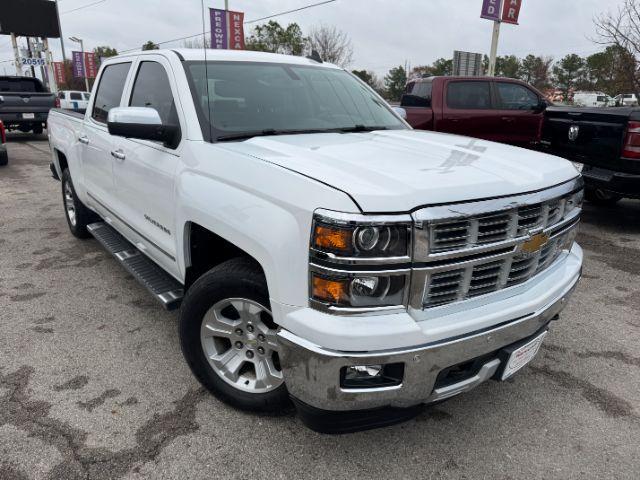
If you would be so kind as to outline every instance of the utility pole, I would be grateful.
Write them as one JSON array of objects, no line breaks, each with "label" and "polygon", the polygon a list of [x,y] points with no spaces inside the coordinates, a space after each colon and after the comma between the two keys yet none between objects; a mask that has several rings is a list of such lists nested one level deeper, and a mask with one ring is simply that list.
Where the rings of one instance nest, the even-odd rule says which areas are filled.
[{"label": "utility pole", "polygon": [[225,0],[225,10],[228,11],[229,9],[229,0]]},{"label": "utility pole", "polygon": [[[495,72],[497,53],[500,31],[501,24],[501,20],[495,20],[494,23],[492,41],[489,62],[488,76],[495,76]],[[504,0],[500,0],[499,15],[502,15]]]},{"label": "utility pole", "polygon": [[21,76],[23,75],[22,68],[20,63],[20,59],[17,41],[16,35],[13,32],[11,35],[11,41],[14,52],[15,63],[16,71],[16,75]]},{"label": "utility pole", "polygon": [[66,64],[66,56],[64,44],[64,37],[62,32],[60,18],[60,14],[58,4],[58,0],[55,0],[56,12],[57,18],[60,37],[60,39],[62,54],[64,64]]},{"label": "utility pole", "polygon": [[[32,41],[31,37],[26,37],[27,41],[27,49],[30,60],[34,58],[33,53],[32,45]],[[32,63],[30,67],[33,79],[34,78],[36,78],[35,69],[34,65]]]},{"label": "utility pole", "polygon": [[53,57],[49,49],[48,39],[43,36],[42,40],[44,48],[44,52],[45,58],[46,63],[47,75],[49,79],[50,91],[55,94],[58,90],[55,74],[53,66]]}]

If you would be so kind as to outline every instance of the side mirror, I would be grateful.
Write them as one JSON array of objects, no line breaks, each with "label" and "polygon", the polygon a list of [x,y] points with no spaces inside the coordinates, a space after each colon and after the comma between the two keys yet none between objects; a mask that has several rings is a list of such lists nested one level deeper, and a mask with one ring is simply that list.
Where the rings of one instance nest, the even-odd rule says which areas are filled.
[{"label": "side mirror", "polygon": [[405,121],[407,118],[407,113],[405,109],[400,107],[394,106],[393,105],[392,110]]},{"label": "side mirror", "polygon": [[179,141],[180,131],[178,126],[172,125],[163,125],[159,114],[156,109],[145,107],[117,107],[110,110],[108,116],[107,124],[108,130],[111,135],[144,140],[159,141],[169,148],[175,148]]},{"label": "side mirror", "polygon": [[548,104],[547,103],[544,99],[540,99],[537,105],[533,107],[533,111],[536,113],[540,113],[544,112],[547,108]]}]

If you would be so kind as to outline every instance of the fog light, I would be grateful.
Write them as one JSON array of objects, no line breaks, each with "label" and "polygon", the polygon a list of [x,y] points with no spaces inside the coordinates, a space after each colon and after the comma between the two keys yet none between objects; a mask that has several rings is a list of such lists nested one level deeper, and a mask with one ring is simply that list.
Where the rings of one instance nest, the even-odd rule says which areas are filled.
[{"label": "fog light", "polygon": [[359,365],[344,367],[341,370],[341,387],[353,389],[364,388],[374,388],[396,386],[402,383],[404,372],[404,363],[393,363],[395,364],[375,365]]}]

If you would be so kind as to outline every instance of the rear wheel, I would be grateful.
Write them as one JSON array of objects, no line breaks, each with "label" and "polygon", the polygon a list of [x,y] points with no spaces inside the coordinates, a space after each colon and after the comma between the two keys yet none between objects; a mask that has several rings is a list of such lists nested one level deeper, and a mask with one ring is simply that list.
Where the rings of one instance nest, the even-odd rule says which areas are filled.
[{"label": "rear wheel", "polygon": [[587,188],[585,191],[585,199],[591,203],[596,205],[607,206],[613,206],[623,198],[622,196],[600,189]]},{"label": "rear wheel", "polygon": [[[5,150],[7,149],[4,149],[0,150],[0,166],[4,166],[8,164],[8,152]],[[0,146],[1,148],[1,144]]]},{"label": "rear wheel", "polygon": [[265,278],[259,266],[250,259],[236,258],[214,268],[198,279],[188,291],[183,301],[180,317],[180,336],[182,351],[192,371],[199,381],[219,399],[235,407],[246,410],[277,413],[289,408],[290,404],[279,359],[280,346],[276,335],[277,327],[272,318]]},{"label": "rear wheel", "polygon": [[41,125],[34,125],[33,130],[33,134],[37,135],[41,135],[43,132],[43,126]]},{"label": "rear wheel", "polygon": [[68,167],[64,171],[61,179],[63,204],[66,218],[71,233],[78,238],[85,239],[91,236],[86,227],[90,224],[99,221],[99,216],[86,207],[77,197]]}]

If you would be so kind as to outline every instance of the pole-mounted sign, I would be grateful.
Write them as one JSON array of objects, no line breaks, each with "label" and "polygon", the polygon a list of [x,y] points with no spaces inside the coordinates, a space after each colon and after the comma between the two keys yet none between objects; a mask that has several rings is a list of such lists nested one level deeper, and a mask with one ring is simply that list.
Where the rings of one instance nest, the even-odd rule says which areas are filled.
[{"label": "pole-mounted sign", "polygon": [[211,48],[216,49],[233,49],[240,50],[244,49],[244,31],[243,27],[244,21],[244,13],[210,8],[211,30]]},{"label": "pole-mounted sign", "polygon": [[489,60],[489,65],[488,76],[495,76],[495,68],[500,30],[500,26],[502,22],[513,24],[517,25],[520,11],[522,4],[522,0],[483,0],[481,18],[492,20],[494,24],[491,48]]}]

